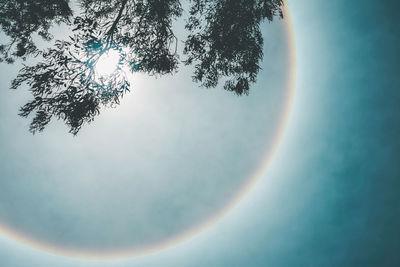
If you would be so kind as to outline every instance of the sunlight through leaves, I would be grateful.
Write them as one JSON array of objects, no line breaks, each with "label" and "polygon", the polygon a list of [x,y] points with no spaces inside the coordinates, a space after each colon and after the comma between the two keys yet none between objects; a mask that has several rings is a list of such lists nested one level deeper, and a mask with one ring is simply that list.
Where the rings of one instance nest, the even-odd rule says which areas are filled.
[{"label": "sunlight through leaves", "polygon": [[101,77],[109,76],[114,72],[117,70],[118,65],[121,58],[120,53],[116,50],[112,49],[114,50],[110,50],[101,56],[96,64],[95,68],[96,76]]}]

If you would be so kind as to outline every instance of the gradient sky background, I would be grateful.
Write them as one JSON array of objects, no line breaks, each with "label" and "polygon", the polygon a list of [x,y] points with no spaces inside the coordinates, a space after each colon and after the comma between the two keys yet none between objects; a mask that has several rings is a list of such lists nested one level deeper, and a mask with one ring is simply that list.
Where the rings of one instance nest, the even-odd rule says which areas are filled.
[{"label": "gradient sky background", "polygon": [[400,143],[399,139],[400,89],[399,75],[400,71],[400,29],[397,14],[400,4],[392,0],[336,1],[305,0],[288,2],[293,21],[296,41],[297,65],[297,79],[294,101],[288,124],[278,150],[262,178],[243,200],[228,214],[211,227],[183,242],[163,250],[134,258],[110,261],[80,260],[54,255],[22,245],[4,236],[0,236],[0,266],[201,266],[398,266],[400,262],[398,251],[400,246],[399,211]]}]

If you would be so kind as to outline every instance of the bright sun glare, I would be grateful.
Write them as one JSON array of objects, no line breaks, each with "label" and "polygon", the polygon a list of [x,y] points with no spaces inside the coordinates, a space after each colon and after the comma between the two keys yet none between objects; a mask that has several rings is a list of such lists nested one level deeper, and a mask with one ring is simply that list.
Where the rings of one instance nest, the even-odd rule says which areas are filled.
[{"label": "bright sun glare", "polygon": [[120,55],[118,51],[116,50],[110,50],[101,56],[96,64],[95,69],[96,72],[99,77],[111,75],[117,68],[120,59]]}]

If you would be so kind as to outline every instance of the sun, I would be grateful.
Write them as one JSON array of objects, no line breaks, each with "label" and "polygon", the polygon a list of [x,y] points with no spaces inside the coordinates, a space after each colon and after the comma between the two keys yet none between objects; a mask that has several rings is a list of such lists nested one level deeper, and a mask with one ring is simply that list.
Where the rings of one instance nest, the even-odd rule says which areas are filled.
[{"label": "sun", "polygon": [[120,60],[120,54],[117,50],[113,49],[108,51],[102,55],[101,56],[95,66],[95,70],[97,78],[98,77],[105,77],[109,76],[115,72],[117,70],[118,64]]}]

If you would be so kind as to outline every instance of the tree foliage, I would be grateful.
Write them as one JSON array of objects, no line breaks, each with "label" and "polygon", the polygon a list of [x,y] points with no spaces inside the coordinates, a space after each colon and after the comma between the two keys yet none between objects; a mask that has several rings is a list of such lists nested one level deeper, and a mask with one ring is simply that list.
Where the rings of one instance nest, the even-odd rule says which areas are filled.
[{"label": "tree foliage", "polygon": [[46,40],[50,40],[51,36],[48,31],[54,22],[58,24],[63,22],[67,23],[72,15],[72,11],[69,5],[69,0],[0,0],[0,23],[1,29],[10,39],[9,43],[0,44],[0,62],[5,61],[9,63],[13,63],[16,57],[20,57],[24,58],[29,55],[34,54],[38,49],[32,39],[32,35],[36,33]]},{"label": "tree foliage", "polygon": [[271,21],[275,15],[283,16],[280,8],[282,4],[282,0],[272,0],[268,1],[256,0],[229,0],[217,1],[202,0],[194,2],[190,10],[190,16],[186,27],[191,33],[185,43],[185,48],[184,53],[189,56],[185,63],[190,65],[194,62],[196,63],[195,67],[194,80],[201,83],[206,87],[217,87],[220,77],[226,77],[224,88],[229,91],[233,91],[239,95],[248,94],[249,88],[249,84],[255,82],[257,74],[260,69],[259,63],[263,56],[262,50],[263,44],[263,40],[260,28],[260,22],[266,18]]},{"label": "tree foliage", "polygon": [[[30,132],[42,131],[52,118],[64,120],[73,134],[77,134],[83,125],[90,122],[99,114],[101,106],[114,106],[119,104],[120,99],[131,87],[125,76],[126,72],[142,72],[152,75],[165,75],[176,71],[180,61],[177,51],[178,40],[173,31],[172,22],[182,15],[182,7],[179,0],[78,0],[82,12],[73,17],[68,0],[14,0],[10,1],[0,0],[4,7],[0,14],[4,14],[0,21],[4,33],[11,38],[12,42],[0,46],[0,54],[7,62],[11,62],[17,57],[24,58],[28,55],[34,55],[40,58],[39,62],[32,66],[24,66],[11,85],[15,89],[26,83],[29,87],[34,99],[22,106],[20,115],[26,117],[35,113],[30,127]],[[195,67],[193,80],[208,88],[217,86],[222,79],[225,89],[234,92],[239,95],[248,94],[251,83],[255,82],[263,55],[262,51],[263,39],[260,29],[260,23],[266,19],[271,21],[277,16],[282,17],[282,0],[191,0],[186,25],[188,36],[184,43],[184,63]],[[63,40],[56,40],[53,46],[44,50],[39,50],[32,40],[32,34],[38,34],[47,40],[51,38],[49,31],[51,23],[68,22],[74,33]],[[118,68],[107,77],[99,76],[94,67],[101,57],[112,50],[118,51],[120,56]],[[27,13],[28,21],[15,15],[22,10]]]}]

